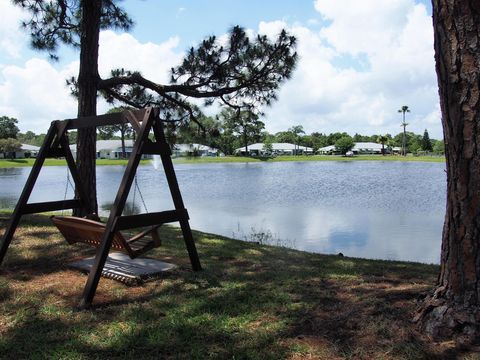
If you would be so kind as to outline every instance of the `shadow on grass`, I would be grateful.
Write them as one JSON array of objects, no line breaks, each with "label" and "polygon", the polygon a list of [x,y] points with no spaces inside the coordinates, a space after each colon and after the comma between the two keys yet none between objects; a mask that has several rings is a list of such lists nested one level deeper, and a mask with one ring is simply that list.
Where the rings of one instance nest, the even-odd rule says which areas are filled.
[{"label": "shadow on grass", "polygon": [[41,218],[32,218],[11,250],[0,284],[0,325],[5,323],[0,342],[0,353],[9,358],[77,358],[81,359],[176,358],[193,359],[216,358],[273,359],[308,357],[330,359],[337,358],[368,359],[383,358],[402,359],[449,359],[461,354],[455,350],[437,348],[428,342],[410,323],[415,307],[415,300],[433,285],[438,267],[420,264],[364,260],[314,254],[238,241],[215,235],[195,232],[198,249],[204,270],[196,273],[191,270],[183,239],[177,228],[161,227],[165,246],[148,254],[177,263],[180,267],[158,281],[132,287],[125,287],[110,280],[101,280],[92,310],[79,312],[73,311],[87,277],[65,269],[64,263],[73,256],[91,255],[92,251],[66,245],[53,228]]}]

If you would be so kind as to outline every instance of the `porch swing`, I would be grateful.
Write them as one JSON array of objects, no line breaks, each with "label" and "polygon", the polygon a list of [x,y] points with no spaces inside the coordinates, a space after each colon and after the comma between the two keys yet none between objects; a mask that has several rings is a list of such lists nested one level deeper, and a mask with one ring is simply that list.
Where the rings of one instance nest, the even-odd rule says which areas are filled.
[{"label": "porch swing", "polygon": [[[63,211],[61,216],[54,215],[50,217],[51,220],[61,233],[69,244],[84,243],[96,247],[100,247],[103,235],[106,229],[105,223],[100,222],[98,216],[94,215],[87,216],[82,218],[73,216],[64,216]],[[156,224],[128,239],[119,231],[115,232],[112,242],[111,249],[117,251],[127,254],[132,260],[153,249],[162,245],[162,242],[158,232],[159,227],[163,224]],[[132,203],[135,204],[136,193],[138,193],[142,203],[145,213],[149,213],[148,209],[137,181],[137,174],[135,174],[134,181],[134,190]],[[69,185],[74,188],[70,180],[69,174],[67,169],[67,180],[64,199],[65,201]]]},{"label": "porch swing", "polygon": [[[151,107],[143,110],[131,111],[52,122],[5,232],[0,247],[0,264],[2,263],[22,215],[77,208],[88,214],[94,214],[93,207],[87,195],[70,149],[67,134],[69,130],[119,124],[130,123],[137,134],[136,140],[109,216],[105,224],[89,219],[61,216],[53,217],[52,220],[69,242],[85,242],[97,247],[97,252],[84,289],[80,307],[88,307],[92,302],[110,249],[126,252],[132,259],[159,245],[161,241],[156,231],[163,223],[179,222],[183,237],[193,271],[201,270],[200,262],[189,224],[189,217],[181,195],[171,159],[171,150],[166,140],[160,117],[160,109]],[[160,155],[175,210],[129,215],[122,215],[131,187],[135,179],[136,171],[143,154]],[[75,185],[77,195],[74,199],[36,203],[27,203],[34,187],[45,159],[64,157]],[[121,230],[144,228],[148,229],[127,240],[121,234]],[[149,139],[149,133],[153,130],[154,141]],[[151,236],[150,240],[145,239],[147,235]]]}]

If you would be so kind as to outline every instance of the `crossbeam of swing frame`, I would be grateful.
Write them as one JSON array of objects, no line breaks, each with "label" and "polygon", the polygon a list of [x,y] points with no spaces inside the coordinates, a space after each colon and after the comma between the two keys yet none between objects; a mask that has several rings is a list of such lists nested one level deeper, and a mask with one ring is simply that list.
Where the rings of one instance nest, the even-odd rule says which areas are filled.
[{"label": "crossbeam of swing frame", "polygon": [[107,114],[95,116],[80,117],[80,118],[61,120],[57,121],[61,123],[66,123],[66,130],[72,130],[96,127],[113,125],[117,125],[126,123],[130,123],[138,133],[139,128],[133,119],[135,119],[139,122],[143,121],[143,118],[146,111],[144,108],[139,110],[128,110],[124,112]]},{"label": "crossbeam of swing frame", "polygon": [[[68,130],[126,123],[131,123],[139,135],[136,140],[107,222],[101,244],[97,251],[92,269],[89,274],[79,307],[85,308],[90,306],[93,300],[100,277],[110,249],[114,234],[118,230],[178,221],[180,226],[192,267],[194,271],[201,270],[201,266],[188,220],[188,213],[184,206],[170,155],[170,150],[165,138],[163,127],[160,120],[158,107],[139,110],[52,122],[5,232],[0,245],[0,264],[2,263],[20,220],[24,214],[66,209],[80,207],[91,213],[92,209],[85,191],[69,146],[67,135]],[[159,154],[161,158],[175,210],[127,216],[122,215],[141,157],[145,153]],[[78,195],[78,199],[38,203],[27,203],[44,162],[47,157],[65,156],[69,170],[72,175]],[[148,134],[153,129],[155,143],[148,139]]]}]

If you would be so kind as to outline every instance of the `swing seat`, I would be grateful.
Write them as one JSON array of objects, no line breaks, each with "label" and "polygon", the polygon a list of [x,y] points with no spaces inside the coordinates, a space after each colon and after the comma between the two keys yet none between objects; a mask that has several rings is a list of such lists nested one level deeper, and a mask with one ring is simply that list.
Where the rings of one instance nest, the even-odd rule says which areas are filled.
[{"label": "swing seat", "polygon": [[[88,219],[71,216],[52,216],[51,219],[70,245],[78,242],[82,242],[96,247],[100,246],[106,227],[104,223]],[[162,225],[157,225],[143,231],[127,240],[119,231],[114,233],[111,249],[125,253],[132,259],[133,259],[156,247],[161,246],[161,240],[157,232],[158,228]],[[150,238],[145,237],[150,234]]]}]

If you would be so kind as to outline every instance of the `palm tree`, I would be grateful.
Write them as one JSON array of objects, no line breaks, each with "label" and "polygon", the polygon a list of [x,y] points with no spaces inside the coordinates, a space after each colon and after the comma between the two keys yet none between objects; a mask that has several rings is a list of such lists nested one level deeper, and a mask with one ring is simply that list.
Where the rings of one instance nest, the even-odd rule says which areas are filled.
[{"label": "palm tree", "polygon": [[378,135],[377,142],[382,144],[382,155],[385,156],[385,143],[390,139],[385,135],[380,135],[379,137]]},{"label": "palm tree", "polygon": [[401,126],[403,126],[403,131],[402,148],[402,152],[405,157],[406,155],[406,126],[409,124],[405,122],[405,113],[410,111],[408,107],[409,106],[404,105],[398,111],[400,114],[401,112],[403,116],[403,120]]},{"label": "palm tree", "polygon": [[387,148],[391,149],[390,150],[390,154],[393,155],[394,155],[394,147],[398,146],[397,145],[396,143],[393,139],[389,139],[387,142]]},{"label": "palm tree", "polygon": [[292,127],[288,130],[293,134],[295,141],[295,155],[297,155],[299,151],[300,147],[300,134],[305,134],[305,132],[302,125],[297,125]]}]

